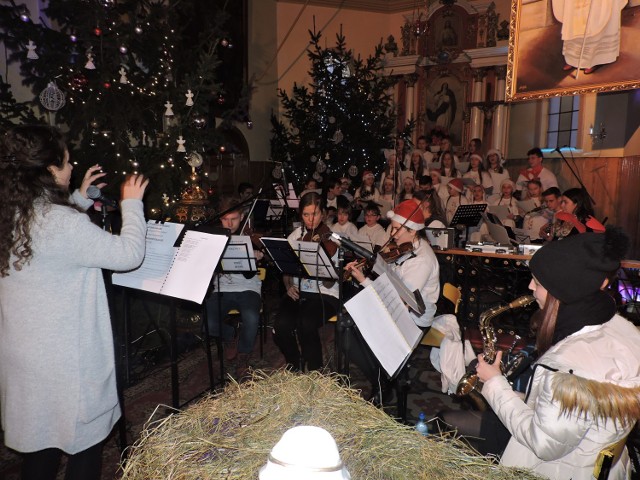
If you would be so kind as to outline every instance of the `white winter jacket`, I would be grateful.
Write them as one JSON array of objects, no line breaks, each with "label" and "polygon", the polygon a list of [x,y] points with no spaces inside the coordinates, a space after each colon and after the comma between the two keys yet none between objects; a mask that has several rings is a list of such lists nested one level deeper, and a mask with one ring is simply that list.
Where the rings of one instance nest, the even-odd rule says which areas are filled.
[{"label": "white winter jacket", "polygon": [[[512,389],[503,376],[494,377],[485,383],[482,393],[512,436],[501,460],[503,465],[524,467],[555,480],[590,480],[598,453],[605,447],[625,438],[640,415],[640,332],[632,323],[616,315],[604,325],[586,327],[553,346],[538,360],[526,403]],[[609,480],[630,478],[629,458],[626,449],[609,474]]]}]

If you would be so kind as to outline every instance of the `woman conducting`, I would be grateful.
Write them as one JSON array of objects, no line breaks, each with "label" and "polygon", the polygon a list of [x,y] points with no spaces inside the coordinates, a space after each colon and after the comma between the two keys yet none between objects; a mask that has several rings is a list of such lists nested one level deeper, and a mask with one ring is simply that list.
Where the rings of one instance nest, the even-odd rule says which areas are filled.
[{"label": "woman conducting", "polygon": [[88,186],[103,175],[98,164],[88,169],[79,190],[70,195],[68,190],[72,169],[67,148],[58,130],[43,126],[18,126],[0,137],[0,243],[0,400],[5,445],[23,454],[22,479],[55,480],[62,453],[68,455],[66,479],[92,480],[100,477],[102,443],[120,416],[116,382],[112,329],[101,268],[123,271],[138,267],[144,258],[146,229],[141,200],[148,182],[140,176],[131,176],[123,183],[121,208],[123,223],[120,236],[114,236],[91,223],[88,216],[80,210],[92,205],[86,194]]},{"label": "woman conducting", "polygon": [[[529,468],[552,479],[591,480],[599,453],[605,448],[616,444],[621,446],[640,415],[640,332],[632,323],[617,315],[615,301],[604,289],[617,270],[628,246],[628,238],[618,229],[609,229],[604,233],[587,233],[573,236],[543,246],[531,259],[530,266],[533,277],[530,287],[542,311],[542,320],[537,333],[537,346],[540,356],[534,367],[533,378],[524,399],[515,392],[500,371],[501,352],[493,364],[486,363],[480,354],[477,370],[479,378],[485,383],[481,392],[498,417],[512,435],[501,459],[501,464]],[[609,479],[630,478],[629,458],[625,449],[610,470]]]}]

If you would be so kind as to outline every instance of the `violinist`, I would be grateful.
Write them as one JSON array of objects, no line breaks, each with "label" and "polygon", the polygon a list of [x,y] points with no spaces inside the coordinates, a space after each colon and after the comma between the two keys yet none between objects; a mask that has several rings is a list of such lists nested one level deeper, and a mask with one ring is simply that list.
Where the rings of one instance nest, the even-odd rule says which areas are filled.
[{"label": "violinist", "polygon": [[[308,370],[317,370],[323,367],[322,347],[319,332],[326,319],[336,315],[339,303],[338,283],[318,281],[311,279],[303,279],[284,275],[283,278],[286,292],[274,321],[274,340],[284,356],[289,368],[295,371],[304,370],[305,364]],[[337,257],[337,245],[328,239],[332,230],[321,221],[326,206],[322,196],[312,191],[301,196],[299,209],[302,225],[294,230],[288,237],[289,242],[295,240],[320,243],[332,261]]]},{"label": "violinist", "polygon": [[[435,255],[425,236],[424,225],[425,220],[419,204],[409,199],[399,204],[388,215],[391,221],[391,238],[399,246],[408,243],[413,247],[411,254],[402,256],[392,263],[392,269],[411,291],[418,291],[421,295],[426,308],[424,313],[420,316],[410,311],[410,316],[419,327],[427,327],[431,325],[436,311],[436,303],[440,294],[439,266]],[[361,337],[357,337],[356,341],[352,343],[350,357],[361,369],[377,391],[379,365]],[[352,277],[363,286],[367,286],[370,282],[356,265],[357,261],[348,264],[345,268],[351,271]]]},{"label": "violinist", "polygon": [[[232,361],[237,358],[236,373],[236,378],[242,378],[248,370],[250,355],[253,349],[259,326],[262,282],[254,271],[244,273],[219,273],[214,276],[212,293],[207,299],[207,318],[210,335],[217,336],[221,334],[226,361]],[[232,209],[221,217],[222,227],[229,229],[232,235],[242,235],[241,226],[245,215],[239,199],[231,197],[225,197],[220,201],[219,208],[221,212]],[[234,309],[239,311],[242,324],[240,331],[236,332],[234,327],[223,321],[229,311]],[[263,259],[263,252],[255,250],[256,260]]]}]

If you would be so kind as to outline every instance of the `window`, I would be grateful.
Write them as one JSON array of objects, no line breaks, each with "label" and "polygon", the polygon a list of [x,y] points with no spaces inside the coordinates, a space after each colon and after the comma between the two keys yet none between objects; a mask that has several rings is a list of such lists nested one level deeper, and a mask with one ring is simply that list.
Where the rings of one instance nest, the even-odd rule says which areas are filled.
[{"label": "window", "polygon": [[564,96],[549,99],[549,113],[547,135],[547,148],[553,149],[567,147],[576,147],[578,135],[578,123],[580,100],[580,96]]}]

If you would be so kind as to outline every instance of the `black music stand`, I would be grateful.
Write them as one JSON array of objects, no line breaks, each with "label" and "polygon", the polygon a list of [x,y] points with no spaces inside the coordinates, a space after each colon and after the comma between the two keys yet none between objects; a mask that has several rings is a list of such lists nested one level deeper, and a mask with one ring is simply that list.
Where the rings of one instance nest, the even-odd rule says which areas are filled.
[{"label": "black music stand", "polygon": [[[249,237],[245,236],[231,236],[219,263],[219,267],[216,272],[217,286],[217,290],[215,293],[218,297],[218,309],[219,327],[217,347],[218,353],[218,359],[220,363],[220,372],[221,384],[224,385],[225,381],[224,351],[222,339],[223,317],[220,286],[219,281],[221,274],[257,273],[257,260]],[[205,325],[205,333],[208,337],[208,319],[206,305],[206,300],[203,304],[203,313]],[[246,238],[246,241],[239,241],[242,237]]]},{"label": "black music stand", "polygon": [[471,227],[477,226],[481,219],[483,214],[487,208],[488,204],[467,204],[463,205],[459,205],[449,225],[454,227],[461,225],[465,227],[466,240],[468,241],[469,237],[469,231]]}]

